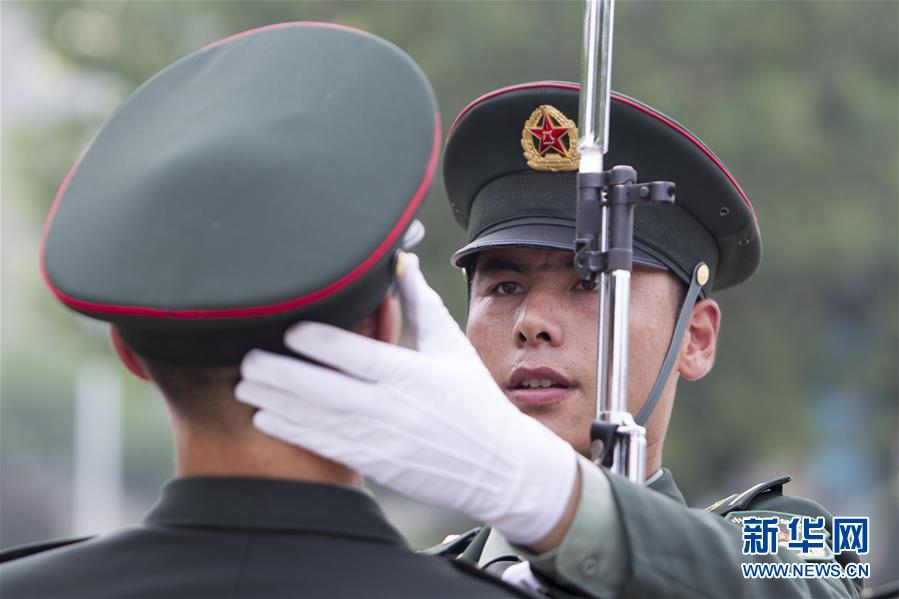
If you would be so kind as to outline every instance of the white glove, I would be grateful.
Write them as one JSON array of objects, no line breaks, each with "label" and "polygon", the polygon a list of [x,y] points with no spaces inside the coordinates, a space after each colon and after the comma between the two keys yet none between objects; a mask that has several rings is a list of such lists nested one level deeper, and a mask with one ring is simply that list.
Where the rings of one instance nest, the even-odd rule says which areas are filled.
[{"label": "white glove", "polygon": [[242,381],[236,389],[237,398],[261,409],[254,417],[256,427],[270,435],[346,465],[410,498],[440,507],[458,510],[492,525],[515,544],[530,545],[547,535],[561,518],[572,493],[576,478],[575,450],[539,422],[521,413],[504,395],[433,289],[426,284],[414,255],[406,253],[397,284],[416,335],[418,351],[390,345],[328,325],[306,322],[292,327],[284,337],[287,347],[331,368],[259,350],[250,351],[242,363]]}]

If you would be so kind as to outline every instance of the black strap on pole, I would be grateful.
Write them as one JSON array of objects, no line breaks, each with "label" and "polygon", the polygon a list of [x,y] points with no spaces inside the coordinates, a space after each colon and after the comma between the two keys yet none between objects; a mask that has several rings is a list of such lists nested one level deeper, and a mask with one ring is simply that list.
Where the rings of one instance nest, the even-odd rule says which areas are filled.
[{"label": "black strap on pole", "polygon": [[[590,283],[595,283],[602,272],[611,277],[617,271],[632,271],[633,226],[634,210],[636,206],[653,203],[673,203],[675,199],[675,185],[667,181],[637,183],[637,171],[630,166],[618,165],[606,171],[595,173],[579,173],[577,180],[577,212],[574,266],[581,278]],[[620,428],[621,422],[601,419],[598,413],[598,419],[592,423],[590,431],[592,446],[599,442],[602,448],[595,457],[598,464],[611,469],[615,460],[615,448],[620,445],[622,449],[621,461],[626,464],[631,450],[625,441],[630,433]],[[608,246],[602,249],[602,227],[601,210],[605,206],[608,210]]]}]

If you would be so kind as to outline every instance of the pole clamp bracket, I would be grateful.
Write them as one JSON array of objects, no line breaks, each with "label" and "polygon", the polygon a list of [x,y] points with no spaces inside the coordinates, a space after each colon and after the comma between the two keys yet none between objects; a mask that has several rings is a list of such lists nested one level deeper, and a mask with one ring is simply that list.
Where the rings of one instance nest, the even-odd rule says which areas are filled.
[{"label": "pole clamp bracket", "polygon": [[[652,203],[673,203],[675,199],[675,184],[665,181],[638,183],[636,170],[629,166],[618,165],[609,170],[595,173],[577,173],[577,202],[575,256],[575,268],[582,279],[594,283],[600,273],[610,273],[616,270],[632,271],[633,219],[633,209],[636,205]],[[601,250],[602,219],[601,210],[605,207],[609,208],[609,237],[607,250]]]}]

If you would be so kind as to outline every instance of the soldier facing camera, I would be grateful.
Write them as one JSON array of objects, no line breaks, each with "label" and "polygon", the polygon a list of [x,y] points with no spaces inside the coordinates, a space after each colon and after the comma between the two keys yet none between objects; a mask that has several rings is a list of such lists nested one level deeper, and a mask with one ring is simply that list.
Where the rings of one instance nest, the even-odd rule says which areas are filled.
[{"label": "soldier facing camera", "polygon": [[[561,583],[566,592],[589,596],[757,596],[761,597],[858,596],[861,578],[745,578],[740,564],[849,564],[859,559],[852,551],[833,552],[833,517],[813,500],[784,495],[785,476],[732,494],[704,510],[689,509],[670,472],[663,467],[663,446],[678,386],[706,375],[714,364],[721,312],[711,292],[740,284],[754,273],[761,259],[760,233],[752,205],[727,168],[694,134],[658,111],[625,95],[611,95],[609,165],[632,165],[643,180],[677,181],[677,202],[636,207],[631,286],[628,409],[647,430],[646,481],[640,486],[590,462],[590,426],[596,417],[597,293],[574,268],[578,157],[576,148],[579,89],[575,84],[541,81],[500,89],[477,99],[458,116],[449,132],[444,159],[444,178],[455,219],[468,230],[468,242],[451,257],[466,272],[469,289],[467,341],[421,276],[409,310],[418,326],[419,353],[402,350],[319,325],[301,324],[287,334],[293,350],[344,373],[255,351],[246,360],[238,398],[262,409],[255,422],[271,435],[335,458],[410,496],[435,505],[458,509],[492,525],[473,530],[431,550],[553,594],[553,584]],[[801,553],[784,542],[793,517],[820,523],[820,548]],[[744,554],[743,523],[773,519],[776,538],[767,551]],[[361,404],[366,411],[347,435],[343,430],[308,426],[309,420],[325,422]],[[567,452],[550,441],[552,433],[567,442]]]}]

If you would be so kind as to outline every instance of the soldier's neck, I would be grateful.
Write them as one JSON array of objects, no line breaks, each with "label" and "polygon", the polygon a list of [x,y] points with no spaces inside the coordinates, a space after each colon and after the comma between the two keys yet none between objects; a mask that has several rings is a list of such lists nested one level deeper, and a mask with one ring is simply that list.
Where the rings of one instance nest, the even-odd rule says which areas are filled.
[{"label": "soldier's neck", "polygon": [[211,427],[200,427],[174,418],[176,455],[175,471],[176,477],[205,476],[272,478],[298,481],[355,486],[361,486],[363,482],[361,475],[351,469],[306,450],[285,443],[263,434],[250,425],[237,431],[221,431]]},{"label": "soldier's neck", "polygon": [[651,451],[652,446],[647,447],[647,460],[645,473],[647,477],[651,476],[660,470],[662,466],[662,457],[660,449],[657,451]]}]

